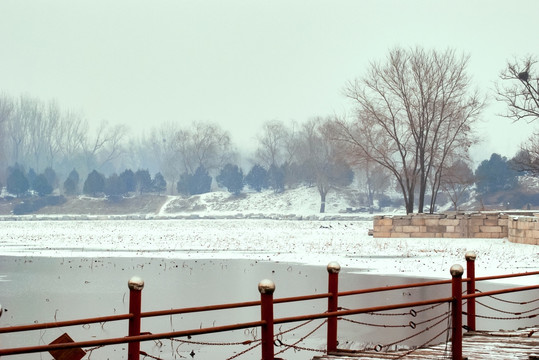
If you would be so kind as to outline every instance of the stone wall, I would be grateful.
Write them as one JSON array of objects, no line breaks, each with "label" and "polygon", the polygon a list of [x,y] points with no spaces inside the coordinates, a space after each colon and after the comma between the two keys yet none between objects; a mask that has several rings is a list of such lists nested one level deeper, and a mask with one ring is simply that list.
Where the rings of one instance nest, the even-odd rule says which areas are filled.
[{"label": "stone wall", "polygon": [[415,238],[507,238],[511,241],[529,244],[539,244],[539,227],[538,218],[534,216],[511,216],[505,213],[494,213],[458,213],[436,214],[416,214],[401,216],[374,216],[374,227],[372,233],[374,237]]},{"label": "stone wall", "polygon": [[536,216],[516,217],[510,217],[508,224],[508,239],[512,242],[536,245],[539,245],[539,214],[536,214]]}]

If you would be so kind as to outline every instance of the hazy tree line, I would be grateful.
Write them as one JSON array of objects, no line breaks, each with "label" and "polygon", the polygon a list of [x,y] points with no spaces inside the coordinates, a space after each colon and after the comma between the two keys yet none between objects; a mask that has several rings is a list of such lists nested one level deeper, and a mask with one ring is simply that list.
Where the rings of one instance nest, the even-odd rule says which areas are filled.
[{"label": "hazy tree line", "polygon": [[[67,195],[82,193],[92,196],[105,195],[114,198],[128,193],[163,192],[191,195],[207,192],[219,185],[237,195],[247,186],[253,190],[272,189],[277,193],[302,185],[316,186],[320,195],[322,213],[325,208],[326,195],[332,188],[348,186],[354,182],[364,195],[363,204],[372,207],[376,199],[382,201],[385,190],[396,188],[401,195],[407,212],[434,212],[439,194],[446,196],[458,208],[474,183],[480,196],[516,186],[514,180],[518,171],[537,175],[539,167],[538,137],[534,134],[514,159],[508,160],[498,155],[486,160],[474,171],[470,168],[469,147],[479,140],[473,130],[485,104],[485,96],[474,90],[466,71],[469,57],[457,55],[454,50],[441,51],[395,48],[384,61],[372,62],[364,74],[346,85],[344,93],[353,105],[353,112],[344,116],[319,117],[299,123],[274,120],[266,122],[258,134],[256,151],[251,156],[249,169],[239,167],[240,156],[235,150],[228,132],[215,123],[196,122],[185,124],[171,122],[151,129],[142,136],[131,137],[126,126],[103,123],[91,130],[88,121],[79,113],[61,109],[56,101],[44,102],[27,95],[16,97],[0,94],[0,116],[1,182],[12,190],[15,182],[19,187],[10,193],[21,195],[30,189],[41,195],[51,194],[54,188]],[[506,102],[510,119],[534,121],[538,113],[538,81],[533,68],[535,60],[530,57],[509,64],[500,76],[501,82],[497,88],[498,100]],[[492,168],[502,171],[501,162],[511,181],[498,174],[493,177],[504,184],[491,184]]]}]

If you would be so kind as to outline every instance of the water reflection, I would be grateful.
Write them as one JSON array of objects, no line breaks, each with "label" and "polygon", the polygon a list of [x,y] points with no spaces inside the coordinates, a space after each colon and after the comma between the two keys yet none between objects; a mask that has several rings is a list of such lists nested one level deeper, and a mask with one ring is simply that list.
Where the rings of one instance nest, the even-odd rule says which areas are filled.
[{"label": "water reflection", "polygon": [[[327,292],[327,272],[325,267],[309,266],[297,264],[242,260],[220,260],[210,259],[182,260],[150,258],[59,258],[0,257],[1,304],[7,310],[0,320],[0,326],[7,326],[128,313],[128,279],[135,274],[146,281],[142,296],[142,311],[147,311],[259,300],[257,283],[267,277],[276,283],[275,298]],[[449,325],[444,315],[448,310],[448,304],[421,308],[397,310],[385,314],[351,316],[339,322],[339,347],[353,349],[392,344],[430,326],[441,334],[433,339],[433,330],[406,340],[404,344],[411,346],[421,345],[428,340],[439,342],[447,340],[445,330]],[[257,344],[261,336],[257,328],[226,333],[192,337],[191,339],[152,341],[141,344],[142,351],[162,359],[228,359]],[[142,331],[155,333],[224,325],[257,320],[261,317],[259,307],[143,319]],[[89,340],[110,337],[121,337],[127,334],[127,322],[107,323],[0,336],[1,347],[9,347],[48,344],[66,331],[75,340]],[[338,304],[344,308],[355,308],[416,301],[450,296],[450,286],[436,286],[341,298]],[[291,360],[310,359],[317,353],[306,349],[325,349],[325,325],[314,331],[324,320],[316,320],[306,324],[296,323],[277,325],[274,333],[285,332],[278,343],[292,344],[313,331],[310,336],[299,344],[305,350],[289,350],[278,356]],[[339,282],[341,291],[433,280],[391,276],[373,275],[361,269],[342,269]],[[326,311],[327,299],[306,302],[275,305],[275,317],[284,317]],[[92,350],[92,358],[126,359],[127,355],[125,344]],[[478,319],[478,328],[501,327],[496,321]],[[260,359],[260,347],[237,358],[242,359]],[[37,354],[9,357],[15,359],[41,359],[49,356]],[[492,290],[495,286],[491,284],[482,291]],[[231,344],[219,346],[212,344],[224,342]],[[512,296],[522,298],[522,293]],[[277,347],[276,352],[285,348]]]}]

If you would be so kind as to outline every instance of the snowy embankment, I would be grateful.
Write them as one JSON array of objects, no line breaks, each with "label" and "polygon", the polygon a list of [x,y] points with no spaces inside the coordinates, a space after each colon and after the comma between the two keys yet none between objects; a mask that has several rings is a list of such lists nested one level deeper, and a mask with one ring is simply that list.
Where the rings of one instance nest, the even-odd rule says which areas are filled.
[{"label": "snowy embankment", "polygon": [[[515,244],[503,239],[396,239],[374,238],[368,236],[368,229],[373,226],[371,221],[312,221],[227,219],[229,220],[128,220],[108,221],[104,220],[82,221],[5,221],[0,228],[0,255],[13,256],[82,257],[142,257],[186,259],[247,259],[267,261],[292,262],[326,266],[329,261],[338,261],[342,267],[370,273],[418,275],[425,277],[449,278],[449,268],[456,263],[464,264],[464,253],[470,249],[477,253],[476,276],[532,271],[539,270],[539,247],[533,245]],[[538,281],[534,277],[526,281]]]}]

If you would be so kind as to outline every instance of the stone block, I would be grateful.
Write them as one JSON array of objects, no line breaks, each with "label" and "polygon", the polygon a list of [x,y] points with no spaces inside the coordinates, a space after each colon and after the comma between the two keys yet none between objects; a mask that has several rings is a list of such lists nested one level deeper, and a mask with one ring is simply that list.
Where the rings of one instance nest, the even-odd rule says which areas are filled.
[{"label": "stone block", "polygon": [[408,218],[403,218],[401,219],[394,219],[393,221],[393,225],[396,226],[404,226],[411,225],[412,219]]},{"label": "stone block", "polygon": [[420,226],[426,225],[425,224],[426,220],[425,217],[420,216],[416,216],[411,219],[411,225]]},{"label": "stone block", "polygon": [[432,219],[428,218],[424,220],[424,225],[429,226],[438,226],[440,221],[440,219],[438,218],[436,218]]},{"label": "stone block", "polygon": [[403,232],[408,233],[415,233],[420,232],[420,227],[418,226],[413,226],[409,225],[411,226],[403,226]]},{"label": "stone block", "polygon": [[443,236],[445,238],[460,238],[460,234],[456,233],[444,233]]},{"label": "stone block", "polygon": [[415,233],[411,233],[410,236],[412,238],[433,238],[437,237],[435,232],[417,232]]},{"label": "stone block", "polygon": [[441,219],[439,223],[441,225],[458,226],[460,222],[460,220],[456,219]]},{"label": "stone block", "polygon": [[377,225],[375,223],[374,227],[374,231],[375,233],[382,232],[391,232],[393,230],[393,226]]},{"label": "stone block", "polygon": [[394,238],[409,238],[410,236],[410,234],[408,233],[402,233],[392,232],[389,237]]},{"label": "stone block", "polygon": [[393,221],[393,219],[389,218],[381,218],[383,219],[375,219],[374,221],[374,225],[392,225]]},{"label": "stone block", "polygon": [[499,226],[480,226],[480,231],[484,233],[501,233],[502,231],[501,227]]},{"label": "stone block", "polygon": [[482,218],[471,218],[469,221],[469,225],[472,226],[480,226],[484,225],[484,219]]}]

